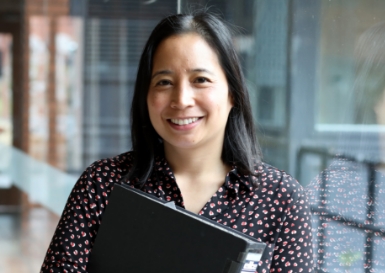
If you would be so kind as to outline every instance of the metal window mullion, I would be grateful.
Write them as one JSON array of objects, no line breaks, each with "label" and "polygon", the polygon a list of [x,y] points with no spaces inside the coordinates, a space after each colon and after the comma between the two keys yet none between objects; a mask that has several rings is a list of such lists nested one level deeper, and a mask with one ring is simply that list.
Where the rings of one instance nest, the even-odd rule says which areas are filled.
[{"label": "metal window mullion", "polygon": [[[326,231],[326,217],[324,217],[320,212],[319,223],[318,228],[324,229],[318,243],[318,266],[321,272],[325,272],[324,266],[325,262],[324,257],[325,259],[325,238],[324,234],[326,234],[325,229]],[[325,195],[326,185],[326,172],[323,172],[322,175],[321,187],[320,202],[317,208],[324,207],[327,201],[326,194]]]},{"label": "metal window mullion", "polygon": [[[368,177],[368,190],[367,211],[366,224],[374,225],[373,217],[375,212],[375,196],[376,178],[375,163],[367,163],[369,172]],[[374,234],[372,230],[366,230],[366,238],[364,247],[365,251],[365,273],[370,273],[372,269],[373,249],[373,238]]]}]

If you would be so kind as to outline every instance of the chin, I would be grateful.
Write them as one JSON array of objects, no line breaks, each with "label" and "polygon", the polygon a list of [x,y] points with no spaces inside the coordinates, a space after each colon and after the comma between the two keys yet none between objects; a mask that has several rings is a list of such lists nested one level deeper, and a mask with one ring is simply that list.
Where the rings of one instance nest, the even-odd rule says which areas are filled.
[{"label": "chin", "polygon": [[165,145],[166,145],[173,149],[190,149],[198,147],[199,143],[198,145],[197,141],[191,140],[189,141],[164,141]]}]

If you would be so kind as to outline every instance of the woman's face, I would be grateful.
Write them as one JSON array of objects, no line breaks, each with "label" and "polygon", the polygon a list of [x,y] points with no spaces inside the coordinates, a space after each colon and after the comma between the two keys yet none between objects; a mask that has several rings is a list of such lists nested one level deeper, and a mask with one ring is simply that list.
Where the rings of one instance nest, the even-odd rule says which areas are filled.
[{"label": "woman's face", "polygon": [[147,103],[151,122],[156,131],[163,139],[165,148],[177,148],[188,149],[200,147],[210,148],[214,145],[223,145],[224,132],[229,113],[233,105],[229,93],[226,77],[216,54],[202,37],[196,34],[182,34],[184,35],[173,36],[163,41],[156,50],[153,61],[152,77],[147,98]]}]

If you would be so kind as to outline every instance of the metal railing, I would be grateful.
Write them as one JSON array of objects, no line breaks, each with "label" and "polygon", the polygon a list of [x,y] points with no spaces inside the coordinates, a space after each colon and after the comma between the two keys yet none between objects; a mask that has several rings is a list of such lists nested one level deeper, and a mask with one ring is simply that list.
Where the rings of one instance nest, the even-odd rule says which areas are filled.
[{"label": "metal railing", "polygon": [[78,177],[70,175],[51,166],[46,163],[38,161],[21,151],[13,147],[5,145],[0,143],[0,172],[1,176],[6,177],[17,187],[22,191],[27,194],[31,201],[42,205],[58,215],[61,215],[63,209],[69,195]]}]

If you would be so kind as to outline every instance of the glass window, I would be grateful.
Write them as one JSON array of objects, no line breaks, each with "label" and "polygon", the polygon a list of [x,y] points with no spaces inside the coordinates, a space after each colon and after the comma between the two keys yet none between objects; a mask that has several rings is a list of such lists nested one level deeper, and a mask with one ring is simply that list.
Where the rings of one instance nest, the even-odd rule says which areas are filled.
[{"label": "glass window", "polygon": [[[138,63],[146,40],[160,19],[179,10],[183,12],[201,8],[217,13],[230,23],[234,30],[234,43],[240,58],[248,87],[264,161],[293,175],[308,191],[314,214],[314,257],[321,272],[385,272],[384,244],[385,231],[385,0],[287,0],[113,0],[25,1],[21,3],[5,0],[0,2],[0,197],[9,195],[7,191],[14,184],[28,194],[33,203],[40,203],[59,213],[72,186],[85,168],[96,160],[117,155],[130,149],[130,110]],[[29,172],[19,172],[20,166]]]},{"label": "glass window", "polygon": [[308,189],[314,214],[314,248],[319,270],[323,272],[369,272],[371,266],[380,272],[385,270],[383,259],[380,254],[383,247],[385,221],[382,216],[385,206],[382,195],[385,190],[384,163],[385,154],[384,143],[385,75],[385,3],[378,1],[236,1],[185,1],[183,3],[185,9],[210,6],[231,23],[240,26],[234,38],[248,84],[255,118],[264,155],[264,160],[295,175],[304,186]]}]

